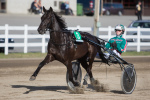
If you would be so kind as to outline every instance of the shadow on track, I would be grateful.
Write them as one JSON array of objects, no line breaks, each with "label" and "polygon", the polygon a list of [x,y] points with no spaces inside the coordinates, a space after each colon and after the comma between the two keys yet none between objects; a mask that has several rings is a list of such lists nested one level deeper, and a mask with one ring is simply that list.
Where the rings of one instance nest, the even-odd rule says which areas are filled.
[{"label": "shadow on track", "polygon": [[68,90],[68,87],[66,86],[34,86],[20,85],[12,85],[12,88],[25,88],[30,89],[22,94],[27,94],[31,92],[40,90],[49,91],[54,91],[62,93],[66,93],[59,90]]},{"label": "shadow on track", "polygon": [[124,92],[123,91],[111,90],[110,92],[117,94],[124,94]]}]

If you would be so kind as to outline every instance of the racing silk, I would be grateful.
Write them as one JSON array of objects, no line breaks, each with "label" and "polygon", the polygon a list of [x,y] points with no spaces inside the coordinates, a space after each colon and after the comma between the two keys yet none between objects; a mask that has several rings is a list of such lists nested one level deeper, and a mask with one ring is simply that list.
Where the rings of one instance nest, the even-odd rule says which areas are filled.
[{"label": "racing silk", "polygon": [[122,35],[114,37],[109,40],[109,43],[108,43],[104,46],[108,49],[112,49],[112,48],[110,44],[111,43],[115,42],[116,41],[117,46],[117,50],[116,51],[120,53],[120,54],[125,51],[127,45],[127,41],[123,38],[122,39]]}]

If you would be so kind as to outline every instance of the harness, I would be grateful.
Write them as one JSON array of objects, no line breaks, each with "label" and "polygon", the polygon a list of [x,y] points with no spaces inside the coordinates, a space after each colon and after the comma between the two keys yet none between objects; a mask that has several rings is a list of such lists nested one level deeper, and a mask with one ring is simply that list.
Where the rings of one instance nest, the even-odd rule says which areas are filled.
[{"label": "harness", "polygon": [[73,43],[76,49],[77,48],[77,44],[76,39],[74,35],[74,32],[79,30],[71,30],[63,29],[62,31],[58,31],[50,29],[49,27],[51,23],[50,22],[47,26],[47,29],[46,27],[45,31],[49,31],[51,35],[52,32],[57,32],[70,33],[71,35],[71,40],[69,40],[67,39],[66,43],[56,43],[54,39],[52,38],[50,39],[51,43],[57,46],[67,46],[68,44],[69,48]]},{"label": "harness", "polygon": [[[51,16],[51,20],[50,21],[47,25],[45,30],[44,31],[44,32],[49,31],[51,36],[52,34],[50,33],[54,32],[58,32],[69,33],[71,34],[71,39],[70,39],[66,37],[67,39],[66,38],[66,43],[58,43],[52,38],[50,39],[51,43],[57,46],[63,46],[67,45],[71,46],[72,44],[76,45],[78,41],[79,42],[83,42],[83,40],[81,40],[81,36],[80,33],[79,33],[77,28],[77,30],[71,30],[63,29],[59,31],[54,30],[50,29],[50,26],[53,24],[54,18],[55,17]],[[80,36],[80,37],[79,39],[79,34]]]}]

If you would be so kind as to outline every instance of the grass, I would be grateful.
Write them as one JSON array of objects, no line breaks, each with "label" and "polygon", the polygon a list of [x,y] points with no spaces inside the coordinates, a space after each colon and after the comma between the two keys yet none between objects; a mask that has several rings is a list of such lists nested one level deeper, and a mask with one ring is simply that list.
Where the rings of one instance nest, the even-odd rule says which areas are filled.
[{"label": "grass", "polygon": [[122,53],[121,57],[122,56],[150,56],[150,51],[143,51],[139,52],[131,51],[130,52],[126,52]]},{"label": "grass", "polygon": [[[44,58],[46,55],[46,53],[25,53],[27,54],[21,53],[9,53],[8,55],[4,55],[4,53],[0,53],[0,59],[4,59],[13,58]],[[150,52],[140,51],[142,52],[125,52],[121,55],[124,56],[150,56]]]}]

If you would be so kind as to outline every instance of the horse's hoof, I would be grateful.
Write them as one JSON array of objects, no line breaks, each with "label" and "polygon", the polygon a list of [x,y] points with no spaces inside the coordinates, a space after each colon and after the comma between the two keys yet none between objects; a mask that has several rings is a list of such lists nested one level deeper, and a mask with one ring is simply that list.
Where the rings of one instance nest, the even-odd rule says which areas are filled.
[{"label": "horse's hoof", "polygon": [[84,80],[82,87],[85,89],[88,87],[88,84],[86,80]]},{"label": "horse's hoof", "polygon": [[84,79],[83,85],[88,85],[87,81],[85,80]]},{"label": "horse's hoof", "polygon": [[91,83],[91,85],[95,86],[96,85],[100,85],[100,82],[97,80],[92,80]]},{"label": "horse's hoof", "polygon": [[75,82],[74,86],[79,87],[81,87],[81,84],[79,82]]},{"label": "horse's hoof", "polygon": [[68,82],[69,92],[72,94],[84,94],[84,89],[80,87],[75,87],[71,81]]},{"label": "horse's hoof", "polygon": [[73,93],[75,92],[75,87],[71,81],[70,81],[67,83],[69,88],[70,92],[74,92]]},{"label": "horse's hoof", "polygon": [[32,81],[33,81],[37,78],[35,76],[31,76],[29,80]]}]

